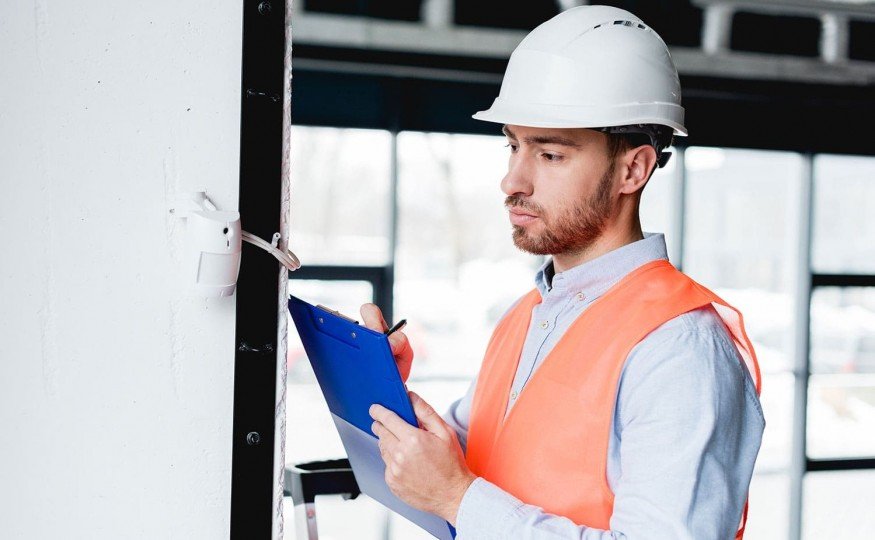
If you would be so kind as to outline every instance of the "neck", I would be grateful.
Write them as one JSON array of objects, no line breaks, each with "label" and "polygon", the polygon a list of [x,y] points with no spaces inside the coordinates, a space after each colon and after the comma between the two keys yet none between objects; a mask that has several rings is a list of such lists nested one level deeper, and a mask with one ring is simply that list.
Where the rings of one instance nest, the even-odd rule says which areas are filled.
[{"label": "neck", "polygon": [[583,250],[552,255],[555,274],[559,273],[597,258],[616,249],[644,238],[639,220],[635,220],[629,227],[606,227],[602,234],[591,244]]}]

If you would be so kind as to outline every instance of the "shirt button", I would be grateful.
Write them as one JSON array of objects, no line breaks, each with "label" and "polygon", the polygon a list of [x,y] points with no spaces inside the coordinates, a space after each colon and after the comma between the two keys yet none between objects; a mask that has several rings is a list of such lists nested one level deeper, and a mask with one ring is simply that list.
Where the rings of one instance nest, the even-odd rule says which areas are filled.
[{"label": "shirt button", "polygon": [[583,301],[586,297],[586,296],[583,292],[579,292],[576,296],[578,301]]},{"label": "shirt button", "polygon": [[547,329],[549,326],[549,321],[545,320],[540,323],[540,327],[543,329]]},{"label": "shirt button", "polygon": [[516,400],[516,399],[518,396],[518,392],[514,391],[511,394],[511,400]]}]

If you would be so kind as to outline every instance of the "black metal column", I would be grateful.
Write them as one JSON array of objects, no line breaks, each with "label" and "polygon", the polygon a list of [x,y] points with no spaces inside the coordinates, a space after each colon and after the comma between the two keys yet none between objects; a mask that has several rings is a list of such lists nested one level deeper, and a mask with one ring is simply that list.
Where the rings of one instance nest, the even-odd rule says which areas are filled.
[{"label": "black metal column", "polygon": [[[274,450],[278,316],[279,267],[276,260],[248,244],[243,245],[243,259],[237,289],[232,476],[230,535],[232,539],[270,539],[272,533],[274,482]],[[282,0],[244,0],[242,54],[240,177],[240,195],[239,208],[244,229],[267,240],[280,230],[283,142],[283,96],[286,2]]]}]

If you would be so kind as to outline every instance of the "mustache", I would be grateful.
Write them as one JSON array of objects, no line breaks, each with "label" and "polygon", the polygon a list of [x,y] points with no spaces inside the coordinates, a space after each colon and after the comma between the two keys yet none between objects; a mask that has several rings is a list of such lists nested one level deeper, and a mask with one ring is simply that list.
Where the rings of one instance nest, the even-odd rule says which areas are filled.
[{"label": "mustache", "polygon": [[540,215],[544,212],[541,206],[525,199],[521,195],[516,194],[506,197],[504,204],[506,208],[518,208],[529,211],[535,214]]}]

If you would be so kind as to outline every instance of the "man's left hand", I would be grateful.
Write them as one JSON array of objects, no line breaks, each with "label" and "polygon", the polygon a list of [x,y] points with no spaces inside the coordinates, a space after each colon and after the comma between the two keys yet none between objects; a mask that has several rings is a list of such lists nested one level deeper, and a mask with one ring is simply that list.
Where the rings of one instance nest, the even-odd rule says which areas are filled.
[{"label": "man's left hand", "polygon": [[378,436],[381,455],[386,464],[385,481],[392,492],[408,504],[416,508],[439,516],[454,525],[462,498],[470,485],[477,477],[468,468],[455,431],[419,396],[413,392],[408,392],[421,429],[410,425],[393,412],[375,403],[368,411],[375,421],[372,426],[373,433]]}]

